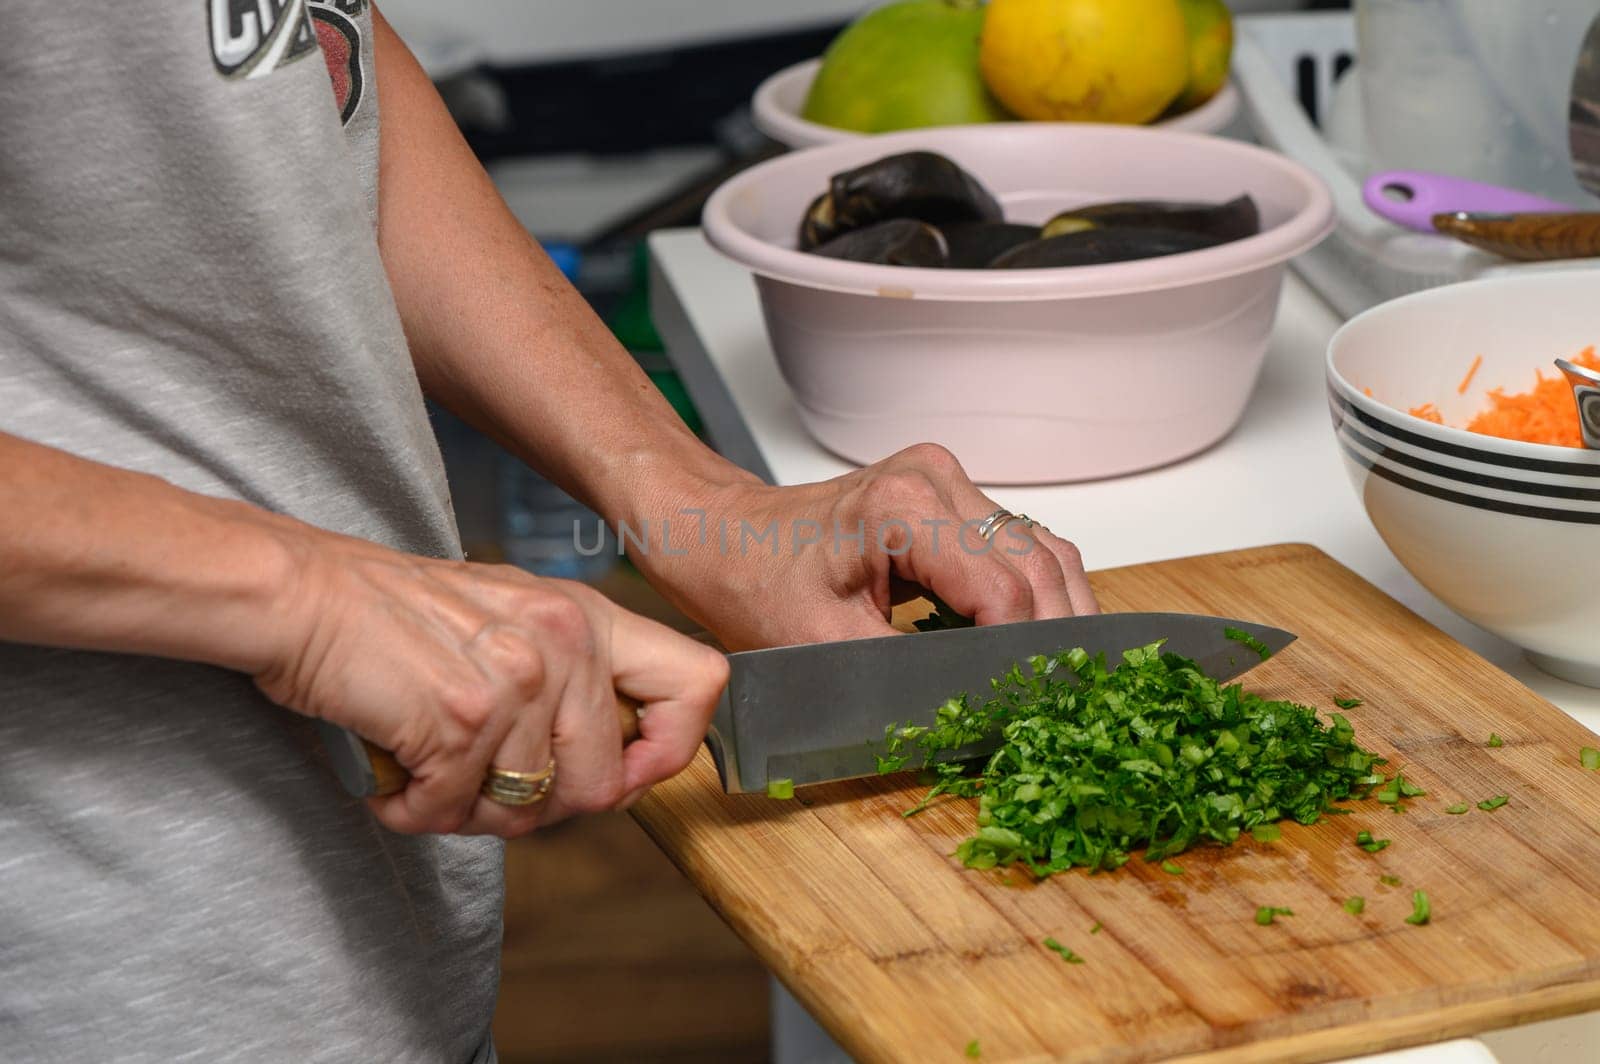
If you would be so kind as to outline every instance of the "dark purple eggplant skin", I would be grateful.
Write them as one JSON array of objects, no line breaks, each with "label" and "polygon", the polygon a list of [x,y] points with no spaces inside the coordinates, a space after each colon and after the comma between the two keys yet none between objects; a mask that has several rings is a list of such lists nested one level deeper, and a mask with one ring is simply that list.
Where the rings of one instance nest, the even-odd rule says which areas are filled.
[{"label": "dark purple eggplant skin", "polygon": [[1093,204],[1061,212],[1046,223],[1045,228],[1060,219],[1074,219],[1089,223],[1095,228],[1136,228],[1186,231],[1216,238],[1218,242],[1227,242],[1255,235],[1261,230],[1259,210],[1252,196],[1244,194],[1222,203],[1171,201],[1123,201]]},{"label": "dark purple eggplant skin", "polygon": [[998,201],[976,178],[946,157],[932,152],[921,151],[896,154],[833,176],[826,192],[811,203],[800,222],[799,250],[811,250],[850,231],[887,220],[909,218],[935,225],[957,222],[1000,222],[1003,215]]},{"label": "dark purple eggplant skin", "polygon": [[911,219],[894,219],[846,233],[812,250],[812,254],[865,263],[931,268],[940,268],[949,264],[949,254],[945,236],[933,226]]},{"label": "dark purple eggplant skin", "polygon": [[950,268],[973,269],[986,268],[997,256],[1017,246],[1040,238],[1039,226],[1000,222],[965,222],[961,223],[948,223],[939,227],[949,247],[949,264]]},{"label": "dark purple eggplant skin", "polygon": [[1176,230],[1129,228],[1087,230],[1029,242],[1005,252],[990,263],[992,269],[1029,269],[1096,265],[1158,257],[1216,246],[1224,241],[1194,233]]}]

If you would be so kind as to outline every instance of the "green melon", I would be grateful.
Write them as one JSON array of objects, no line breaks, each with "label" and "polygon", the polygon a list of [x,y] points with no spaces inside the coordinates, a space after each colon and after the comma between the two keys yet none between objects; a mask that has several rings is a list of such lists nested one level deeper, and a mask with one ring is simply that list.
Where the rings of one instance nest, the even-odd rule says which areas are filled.
[{"label": "green melon", "polygon": [[803,108],[803,118],[823,125],[867,134],[930,126],[1002,121],[1011,117],[987,90],[979,70],[978,51],[985,9],[975,0],[903,0],[867,13],[841,33],[828,48]]}]

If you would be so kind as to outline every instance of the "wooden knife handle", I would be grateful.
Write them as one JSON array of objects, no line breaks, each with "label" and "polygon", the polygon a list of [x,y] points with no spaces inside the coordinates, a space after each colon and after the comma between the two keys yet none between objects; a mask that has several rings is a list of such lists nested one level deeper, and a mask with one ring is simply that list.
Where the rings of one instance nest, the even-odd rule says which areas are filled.
[{"label": "wooden knife handle", "polygon": [[[390,753],[363,738],[362,742],[368,756],[376,782],[375,796],[391,795],[403,790],[410,780],[409,772]],[[624,746],[638,738],[640,733],[639,716],[641,704],[630,697],[616,693],[616,710],[621,727]]]},{"label": "wooden knife handle", "polygon": [[1434,229],[1462,241],[1514,260],[1535,261],[1600,256],[1600,212],[1504,214],[1503,215],[1439,214],[1433,217]]}]

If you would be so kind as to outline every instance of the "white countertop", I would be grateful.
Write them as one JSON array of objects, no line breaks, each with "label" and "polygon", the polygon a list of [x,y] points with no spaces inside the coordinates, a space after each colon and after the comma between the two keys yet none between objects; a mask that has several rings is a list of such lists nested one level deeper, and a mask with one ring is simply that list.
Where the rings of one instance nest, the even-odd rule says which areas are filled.
[{"label": "white countertop", "polygon": [[[1034,517],[1077,544],[1091,570],[1288,541],[1314,544],[1592,729],[1600,732],[1600,692],[1552,678],[1525,661],[1517,648],[1452,613],[1403,570],[1372,527],[1346,477],[1333,437],[1324,386],[1324,350],[1341,321],[1292,273],[1287,281],[1264,369],[1243,421],[1228,438],[1204,453],[1161,469],[1104,481],[1040,487],[986,489],[999,505]],[[696,229],[658,232],[651,237],[657,324],[711,428],[736,419],[777,484],[823,480],[856,467],[826,451],[805,433],[768,343],[754,287],[747,270],[713,252]],[[1491,1059],[1481,1044],[1465,1039],[1402,1057],[1412,1064],[1453,1064]],[[703,357],[727,391],[708,400],[733,409],[706,409],[710,373],[691,363]]]}]

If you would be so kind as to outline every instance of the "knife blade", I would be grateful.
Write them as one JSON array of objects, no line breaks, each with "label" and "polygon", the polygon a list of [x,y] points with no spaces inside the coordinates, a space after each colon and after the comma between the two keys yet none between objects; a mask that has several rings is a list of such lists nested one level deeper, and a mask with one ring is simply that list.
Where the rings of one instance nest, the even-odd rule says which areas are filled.
[{"label": "knife blade", "polygon": [[[1164,650],[1195,660],[1209,675],[1226,681],[1260,663],[1259,654],[1224,634],[1227,628],[1240,629],[1276,653],[1297,638],[1289,632],[1251,622],[1179,613],[1118,613],[749,651],[730,655],[730,681],[719,702],[707,740],[726,792],[763,792],[771,780],[790,779],[796,786],[876,774],[876,756],[889,726],[929,720],[938,706],[961,693],[980,698],[989,694],[991,679],[1033,656],[1080,647],[1115,664],[1122,651],[1165,639]],[[981,744],[972,748],[973,757],[987,752]]]}]

